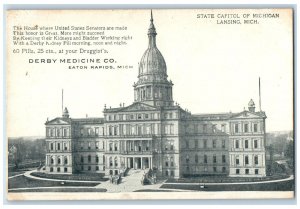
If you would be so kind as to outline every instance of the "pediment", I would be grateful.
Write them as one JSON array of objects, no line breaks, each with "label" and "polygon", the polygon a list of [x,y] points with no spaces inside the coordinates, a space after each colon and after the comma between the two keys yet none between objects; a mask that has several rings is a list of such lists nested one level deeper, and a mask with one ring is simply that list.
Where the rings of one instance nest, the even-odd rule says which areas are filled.
[{"label": "pediment", "polygon": [[142,111],[147,110],[145,111],[150,110],[157,110],[157,108],[143,103],[134,103],[131,105],[123,108],[119,111],[125,112],[130,111],[139,111],[144,110]]},{"label": "pediment", "polygon": [[62,118],[56,118],[50,121],[46,122],[46,125],[69,125],[70,123],[70,119],[66,118],[68,119]]},{"label": "pediment", "polygon": [[230,118],[233,119],[244,119],[249,118],[247,119],[252,118],[261,118],[263,117],[262,113],[258,112],[243,111],[243,112],[235,114],[235,115]]}]

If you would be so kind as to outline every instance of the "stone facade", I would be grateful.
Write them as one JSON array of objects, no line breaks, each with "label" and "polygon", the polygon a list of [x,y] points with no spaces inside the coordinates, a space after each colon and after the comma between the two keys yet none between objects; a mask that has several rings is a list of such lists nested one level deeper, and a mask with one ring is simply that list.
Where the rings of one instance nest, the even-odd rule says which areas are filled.
[{"label": "stone facade", "polygon": [[148,30],[149,45],[140,62],[138,80],[134,85],[134,101],[132,105],[115,108],[103,108],[104,118],[92,118],[74,119],[69,117],[68,109],[64,110],[63,116],[46,122],[46,140],[47,144],[46,171],[50,173],[66,173],[71,174],[77,172],[105,173],[105,175],[118,174],[128,168],[135,169],[145,169],[150,168],[156,171],[158,176],[173,178],[178,178],[186,176],[215,175],[254,177],[260,177],[265,176],[265,113],[261,111],[255,111],[255,104],[251,99],[248,105],[248,109],[238,113],[206,114],[199,115],[193,114],[181,108],[178,104],[174,104],[173,98],[172,81],[167,79],[167,69],[165,60],[156,45],[156,31],[151,13],[150,26]]}]

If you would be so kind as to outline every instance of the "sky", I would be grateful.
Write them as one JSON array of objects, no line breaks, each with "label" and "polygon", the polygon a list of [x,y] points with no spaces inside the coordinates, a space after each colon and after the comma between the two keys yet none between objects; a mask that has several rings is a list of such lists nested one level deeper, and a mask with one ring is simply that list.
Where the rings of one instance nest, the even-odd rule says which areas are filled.
[{"label": "sky", "polygon": [[[149,26],[150,10],[106,10],[104,11],[60,11],[54,12],[44,11],[11,13],[6,32],[8,46],[6,80],[7,100],[7,136],[11,137],[26,136],[42,136],[46,133],[44,124],[46,120],[61,116],[61,92],[64,88],[64,106],[68,106],[71,118],[86,117],[101,117],[104,106],[118,107],[120,103],[133,104],[133,85],[137,80],[139,62],[148,45],[147,30]],[[178,102],[182,108],[186,108],[193,113],[239,112],[246,108],[249,100],[253,99],[258,110],[259,97],[258,78],[261,77],[262,110],[266,112],[267,117],[266,126],[267,131],[293,130],[293,49],[291,12],[284,10],[265,10],[261,11],[243,10],[153,10],[154,22],[157,33],[157,46],[164,57],[167,65],[168,78],[174,83],[173,90],[174,101]],[[132,40],[125,45],[100,47],[108,50],[108,54],[89,55],[83,54],[66,55],[60,57],[56,54],[12,54],[12,25],[79,26],[126,26],[128,30],[109,32],[108,35],[132,35]],[[81,70],[67,69],[66,64],[29,64],[27,59],[36,58],[58,59],[62,57],[69,58],[113,58],[121,65],[132,65],[134,69],[112,70]],[[237,14],[241,15],[259,13],[265,14],[276,13],[280,14],[279,18],[262,18],[258,20],[260,24],[217,24],[217,19],[197,18],[197,14]],[[62,47],[43,46],[42,49],[61,49]],[[82,48],[93,49],[100,48],[92,46]],[[62,49],[75,49],[67,46]],[[42,48],[37,45],[34,49]]]}]

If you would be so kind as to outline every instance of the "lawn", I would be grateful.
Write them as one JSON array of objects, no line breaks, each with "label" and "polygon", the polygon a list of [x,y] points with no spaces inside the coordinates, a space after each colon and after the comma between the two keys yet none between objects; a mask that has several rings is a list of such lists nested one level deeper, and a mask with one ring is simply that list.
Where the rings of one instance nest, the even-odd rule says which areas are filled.
[{"label": "lawn", "polygon": [[275,176],[270,176],[259,178],[255,177],[251,178],[239,177],[217,176],[206,176],[194,177],[175,179],[168,179],[166,183],[223,183],[242,182],[249,182],[266,181],[280,179],[288,178],[290,176],[288,175],[273,175]]},{"label": "lawn", "polygon": [[66,186],[90,186],[92,187],[97,185],[100,183],[88,183],[82,182],[84,183],[78,182],[64,182],[64,184],[61,184],[61,182],[54,181],[50,181],[31,179],[24,176],[17,176],[19,177],[12,178],[8,180],[8,187],[9,189],[14,188],[21,188],[40,187],[47,187]]},{"label": "lawn", "polygon": [[51,174],[39,172],[32,172],[31,175],[34,176],[42,178],[46,178],[64,180],[71,180],[88,181],[107,181],[108,179],[109,178],[104,178],[104,174],[90,174],[86,173],[76,174],[68,175],[70,174]]},{"label": "lawn", "polygon": [[253,184],[249,184],[229,185],[209,185],[205,186],[202,190],[199,186],[204,184],[194,185],[188,185],[183,183],[181,184],[165,184],[160,187],[161,188],[176,189],[204,191],[294,191],[295,187],[294,186],[294,180],[288,180],[290,181],[281,182],[269,183]]}]

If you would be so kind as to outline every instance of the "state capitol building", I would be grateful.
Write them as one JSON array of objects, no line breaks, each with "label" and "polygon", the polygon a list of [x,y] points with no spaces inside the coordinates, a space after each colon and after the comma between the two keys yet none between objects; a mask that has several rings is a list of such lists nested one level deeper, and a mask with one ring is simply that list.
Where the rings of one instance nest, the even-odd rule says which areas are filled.
[{"label": "state capitol building", "polygon": [[235,113],[209,114],[193,114],[181,108],[178,104],[174,104],[173,95],[173,83],[168,79],[166,63],[163,56],[156,46],[156,31],[151,13],[150,26],[148,32],[149,46],[143,55],[139,64],[138,80],[134,85],[134,101],[131,105],[114,108],[103,108],[103,118],[70,118],[67,108],[64,109],[62,116],[46,122],[46,173],[62,173],[69,174],[81,172],[100,173],[107,175],[115,175],[128,169],[153,169],[160,176],[167,178],[176,178],[206,175],[221,175],[233,177],[261,177],[266,175],[265,154],[265,112],[255,110],[255,105],[252,98],[248,104],[248,110]]}]

